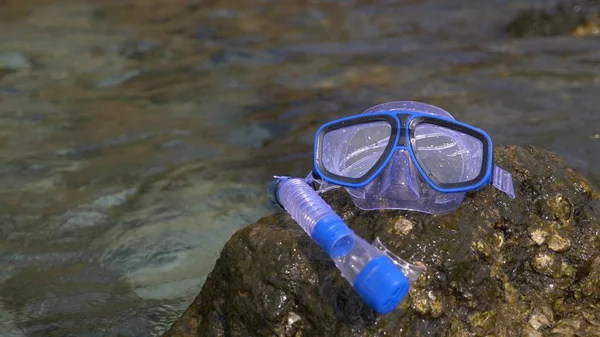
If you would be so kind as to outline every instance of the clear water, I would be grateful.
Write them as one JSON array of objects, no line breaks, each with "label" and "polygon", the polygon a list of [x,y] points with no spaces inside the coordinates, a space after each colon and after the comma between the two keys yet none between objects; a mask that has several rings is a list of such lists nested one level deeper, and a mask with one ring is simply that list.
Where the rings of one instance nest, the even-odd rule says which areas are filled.
[{"label": "clear water", "polygon": [[273,174],[305,175],[310,168],[312,134],[321,123],[391,100],[417,100],[439,105],[457,118],[487,130],[498,144],[534,144],[556,151],[600,187],[600,51],[597,38],[562,37],[524,40],[510,39],[497,32],[517,10],[535,2],[454,0],[410,1],[321,1],[309,6],[303,1],[164,1],[160,0],[46,1],[0,0],[0,258],[0,336],[115,336],[117,332],[138,336],[156,335],[165,330],[195,297],[225,242],[237,229],[275,211],[267,202],[266,187]]}]

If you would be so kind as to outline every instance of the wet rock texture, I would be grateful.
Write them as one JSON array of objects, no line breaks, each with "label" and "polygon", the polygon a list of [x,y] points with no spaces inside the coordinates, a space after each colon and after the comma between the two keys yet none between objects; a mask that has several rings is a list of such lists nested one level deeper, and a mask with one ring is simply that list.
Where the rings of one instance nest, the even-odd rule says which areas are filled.
[{"label": "wet rock texture", "polygon": [[557,155],[538,148],[510,146],[495,148],[495,156],[500,165],[513,173],[517,199],[513,201],[491,187],[469,194],[460,208],[451,214],[436,216],[400,211],[363,211],[356,208],[343,190],[328,192],[323,196],[358,234],[370,241],[379,236],[393,252],[410,261],[421,261],[429,268],[414,285],[409,295],[396,311],[384,316],[378,315],[365,306],[328,258],[286,213],[280,213],[267,217],[239,231],[229,240],[200,293],[178,321],[162,336],[523,336],[600,336],[600,199],[598,193]]},{"label": "wet rock texture", "polygon": [[559,3],[549,8],[533,8],[522,11],[506,26],[506,31],[510,34],[517,37],[538,36],[573,35],[577,36],[600,35],[600,1],[596,0],[572,0]]}]

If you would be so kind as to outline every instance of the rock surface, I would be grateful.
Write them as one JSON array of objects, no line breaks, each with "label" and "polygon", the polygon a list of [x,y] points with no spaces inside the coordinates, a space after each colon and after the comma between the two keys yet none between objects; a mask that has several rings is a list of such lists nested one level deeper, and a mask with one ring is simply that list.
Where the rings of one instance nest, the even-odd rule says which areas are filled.
[{"label": "rock surface", "polygon": [[378,235],[388,248],[404,259],[423,262],[428,269],[413,286],[407,299],[392,313],[381,317],[369,309],[341,276],[331,261],[285,212],[269,216],[237,232],[227,243],[200,293],[178,321],[162,336],[530,336],[600,336],[600,198],[597,192],[556,154],[533,147],[510,146],[495,148],[495,157],[501,166],[513,173],[517,200],[512,200],[491,187],[469,194],[460,208],[451,214],[436,216],[400,211],[363,211],[356,208],[343,190],[329,191],[323,196],[356,232],[370,242]]},{"label": "rock surface", "polygon": [[600,35],[600,1],[596,0],[569,0],[557,4],[550,8],[533,8],[525,10],[519,13],[505,28],[508,33],[516,37],[539,36],[572,35],[578,36],[595,35]]}]

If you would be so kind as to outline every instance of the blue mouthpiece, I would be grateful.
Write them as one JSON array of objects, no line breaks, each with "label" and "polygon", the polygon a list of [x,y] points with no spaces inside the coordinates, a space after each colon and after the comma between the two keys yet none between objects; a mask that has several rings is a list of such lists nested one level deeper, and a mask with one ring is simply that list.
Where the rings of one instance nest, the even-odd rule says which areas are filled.
[{"label": "blue mouthpiece", "polygon": [[314,227],[311,236],[318,245],[327,252],[330,257],[335,257],[342,256],[348,253],[353,246],[353,232],[343,221],[337,214],[333,213],[324,217],[317,222]]},{"label": "blue mouthpiece", "polygon": [[376,311],[381,314],[386,314],[394,310],[405,297],[408,293],[410,285],[409,281],[396,265],[387,256],[383,255],[371,260],[356,277],[354,281],[354,288],[367,304]]}]

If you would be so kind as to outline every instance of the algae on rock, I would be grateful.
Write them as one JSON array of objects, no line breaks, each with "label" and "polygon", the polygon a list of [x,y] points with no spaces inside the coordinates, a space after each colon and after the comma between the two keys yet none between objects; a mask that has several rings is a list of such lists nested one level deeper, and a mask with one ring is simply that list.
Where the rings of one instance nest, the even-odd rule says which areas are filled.
[{"label": "algae on rock", "polygon": [[600,336],[600,198],[591,185],[555,154],[533,147],[496,147],[494,155],[500,166],[512,172],[517,198],[513,201],[490,186],[468,194],[460,208],[449,214],[436,216],[404,211],[364,211],[356,208],[343,189],[327,192],[323,196],[357,233],[370,242],[379,236],[390,250],[407,260],[424,262],[428,269],[413,285],[409,295],[393,313],[381,316],[370,310],[342,277],[330,259],[311,240],[288,215],[282,212],[265,218],[237,232],[227,243],[200,293],[182,316],[163,336],[506,336]]}]

